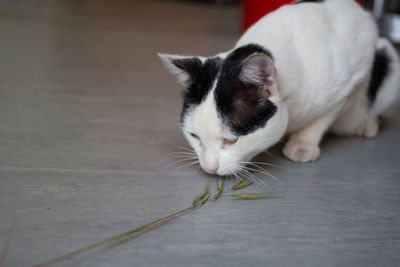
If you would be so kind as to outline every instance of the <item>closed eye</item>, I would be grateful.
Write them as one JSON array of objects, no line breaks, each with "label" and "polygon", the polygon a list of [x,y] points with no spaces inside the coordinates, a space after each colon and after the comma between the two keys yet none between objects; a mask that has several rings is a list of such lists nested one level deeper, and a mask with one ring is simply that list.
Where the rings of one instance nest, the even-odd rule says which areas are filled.
[{"label": "closed eye", "polygon": [[198,140],[200,140],[199,136],[195,135],[197,134],[191,133],[189,134],[194,138]]},{"label": "closed eye", "polygon": [[232,145],[236,143],[238,139],[223,139],[223,145],[227,146],[228,145]]}]

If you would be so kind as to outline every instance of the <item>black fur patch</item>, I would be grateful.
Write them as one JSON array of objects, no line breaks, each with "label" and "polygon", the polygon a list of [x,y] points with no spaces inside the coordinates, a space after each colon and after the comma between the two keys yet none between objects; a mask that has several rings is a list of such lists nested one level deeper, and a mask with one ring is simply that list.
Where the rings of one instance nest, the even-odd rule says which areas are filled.
[{"label": "black fur patch", "polygon": [[371,79],[370,84],[368,90],[368,98],[371,104],[372,103],[373,103],[376,97],[378,92],[389,72],[390,59],[385,49],[380,49],[376,51],[372,69]]},{"label": "black fur patch", "polygon": [[241,71],[243,61],[252,54],[257,53],[263,53],[273,59],[272,54],[264,48],[254,43],[238,48],[229,54],[222,64],[219,79],[214,94],[216,102],[218,113],[237,136],[246,135],[260,128],[265,126],[266,122],[276,113],[277,107],[271,101],[260,97],[255,86],[245,84],[239,80],[239,75]]},{"label": "black fur patch", "polygon": [[218,58],[209,58],[203,63],[199,58],[193,57],[195,58],[183,59],[176,59],[172,60],[172,63],[179,68],[185,71],[190,75],[191,79],[190,85],[188,87],[183,93],[184,100],[183,103],[183,107],[181,117],[181,122],[188,109],[192,107],[200,104],[205,98],[209,92],[211,88],[212,84],[216,77],[219,71],[221,64],[222,59]]},{"label": "black fur patch", "polygon": [[299,0],[294,3],[294,4],[309,3],[322,3],[326,1],[324,0]]}]

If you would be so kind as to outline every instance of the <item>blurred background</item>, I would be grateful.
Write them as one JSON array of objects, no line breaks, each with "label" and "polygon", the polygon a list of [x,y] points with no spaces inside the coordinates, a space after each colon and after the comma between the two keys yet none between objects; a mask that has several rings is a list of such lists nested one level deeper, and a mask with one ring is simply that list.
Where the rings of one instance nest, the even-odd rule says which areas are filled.
[{"label": "blurred background", "polygon": [[[174,153],[187,153],[188,147],[178,125],[182,102],[180,95],[182,90],[157,57],[157,52],[209,56],[231,49],[242,32],[261,16],[277,8],[289,0],[195,0],[0,0],[0,266],[31,266],[118,233],[132,229],[191,205],[194,196],[208,183],[213,189],[217,179],[204,174],[193,161],[179,161]],[[284,186],[277,184],[269,175],[258,175],[273,190],[284,192],[289,197],[250,202],[223,198],[171,223],[122,245],[69,261],[58,266],[347,266],[399,266],[400,236],[399,164],[400,160],[399,145],[400,121],[398,116],[386,122],[379,136],[372,140],[350,137],[327,137],[322,144],[323,155],[318,162],[307,164],[292,163],[281,156],[282,143],[257,159],[280,166],[267,168]],[[399,43],[399,0],[369,1],[362,2],[374,15],[384,35]],[[266,189],[255,186],[249,192]]]}]

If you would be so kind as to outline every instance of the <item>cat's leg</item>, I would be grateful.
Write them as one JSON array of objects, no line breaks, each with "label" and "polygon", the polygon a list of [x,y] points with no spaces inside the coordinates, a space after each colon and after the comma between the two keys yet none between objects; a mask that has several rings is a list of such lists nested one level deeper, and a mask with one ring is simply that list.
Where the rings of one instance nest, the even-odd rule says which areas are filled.
[{"label": "cat's leg", "polygon": [[378,44],[371,76],[369,76],[360,84],[343,109],[341,113],[331,127],[332,133],[347,135],[358,135],[362,137],[371,138],[376,136],[379,131],[379,117],[385,117],[395,106],[399,100],[400,96],[400,61],[396,51],[390,42],[384,38],[380,38]]},{"label": "cat's leg", "polygon": [[[356,135],[367,138],[372,138],[378,135],[379,129],[379,121],[376,115],[370,111],[369,103],[366,91],[368,83],[366,84],[365,82],[361,84],[352,97],[350,97],[340,114],[332,125],[330,131],[335,134],[342,135]],[[365,80],[368,82],[370,80]]]},{"label": "cat's leg", "polygon": [[291,135],[283,150],[283,154],[288,158],[294,161],[299,162],[308,162],[317,160],[319,158],[320,152],[319,144],[324,134],[334,121],[338,114],[342,106],[342,104],[327,114],[321,117],[309,125],[299,131],[296,132]]},{"label": "cat's leg", "polygon": [[359,136],[367,138],[371,138],[376,137],[379,131],[378,120],[374,118],[369,118],[371,119],[366,120],[359,129],[357,133]]},{"label": "cat's leg", "polygon": [[359,135],[359,136],[371,138],[377,135],[378,131],[378,123],[377,119],[369,114],[368,100],[366,91],[369,83],[369,79],[365,79],[362,83],[359,84],[355,90],[353,95],[349,98],[338,116],[335,121],[331,126],[330,131],[335,134],[342,135]]}]

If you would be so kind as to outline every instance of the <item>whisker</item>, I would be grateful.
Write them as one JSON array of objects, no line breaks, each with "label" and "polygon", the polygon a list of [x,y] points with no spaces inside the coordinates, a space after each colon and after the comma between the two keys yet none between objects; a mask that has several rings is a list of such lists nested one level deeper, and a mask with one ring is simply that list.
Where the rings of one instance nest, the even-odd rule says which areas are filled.
[{"label": "whisker", "polygon": [[240,169],[237,171],[238,175],[243,176],[245,177],[243,178],[250,180],[252,182],[257,182],[254,178],[254,176],[250,176],[249,174],[250,173],[245,171],[245,167],[244,166],[240,166]]},{"label": "whisker", "polygon": [[243,174],[243,172],[245,173],[252,176],[254,178],[259,179],[258,177],[253,174],[248,170],[250,170],[249,167],[245,166],[246,165],[241,165],[241,169],[240,169]]},{"label": "whisker", "polygon": [[247,168],[250,170],[264,174],[269,176],[272,177],[272,178],[278,186],[283,186],[286,184],[266,170],[257,164],[259,164],[271,166],[277,167],[283,169],[284,169],[283,167],[268,163],[262,162],[255,162],[245,161],[241,161],[240,163],[249,165],[254,167],[257,168],[257,169],[246,167]]},{"label": "whisker", "polygon": [[[195,160],[193,159],[197,159],[197,157],[193,156],[171,156],[173,157],[169,157],[162,160],[158,162],[155,163],[157,164],[161,164],[169,161],[172,160],[176,163],[176,162],[180,162],[181,159],[185,160],[185,159],[189,160],[190,159]],[[169,163],[168,165],[170,165]]]},{"label": "whisker", "polygon": [[[191,154],[188,153],[190,152],[172,152],[174,153],[169,153],[163,156],[163,158],[156,162],[154,163],[156,164],[160,164],[173,158],[176,158],[180,156],[190,156],[197,157],[195,153]],[[180,154],[183,153],[185,154]],[[186,154],[187,153],[189,154]]]},{"label": "whisker", "polygon": [[[242,172],[239,172],[238,174],[243,177],[245,178],[243,179],[250,181],[251,183],[260,184],[258,180],[256,179],[253,178],[255,177],[250,176],[246,173]],[[239,179],[238,182],[240,181]]]},{"label": "whisker", "polygon": [[246,169],[253,171],[258,172],[262,174],[264,174],[275,178],[272,174],[267,171],[259,166],[254,166],[258,168],[258,169],[253,168],[249,167],[246,166]]},{"label": "whisker", "polygon": [[194,152],[184,151],[178,151],[180,152],[176,152],[175,154],[182,155],[198,155]]},{"label": "whisker", "polygon": [[236,172],[238,171],[234,171],[233,174],[236,180],[236,182],[239,182],[240,180],[239,174]]},{"label": "whisker", "polygon": [[169,157],[178,155],[191,156],[196,156],[196,154],[195,153],[187,152],[172,152],[174,153],[169,153],[164,156],[164,157],[168,158]]},{"label": "whisker", "polygon": [[194,152],[194,150],[190,148],[182,146],[180,146],[176,147],[190,152]]},{"label": "whisker", "polygon": [[173,159],[188,158],[193,159],[197,159],[197,156],[191,155],[174,155],[176,156],[172,156],[165,159],[168,160]]},{"label": "whisker", "polygon": [[173,164],[177,164],[181,162],[189,161],[193,161],[194,159],[198,159],[196,158],[183,158],[185,159],[181,159],[173,162]]},{"label": "whisker", "polygon": [[196,153],[195,152],[183,151],[176,151],[178,152],[173,152],[166,155],[170,155],[181,154],[186,154],[195,155]]},{"label": "whisker", "polygon": [[156,162],[154,163],[157,164],[162,164],[172,159],[181,158],[186,158],[184,157],[196,159],[197,157],[196,153],[187,148],[182,147],[180,147],[185,149],[185,151],[178,151],[169,153],[165,155],[164,156],[163,158]]},{"label": "whisker", "polygon": [[197,157],[195,156],[179,155],[175,155],[164,159],[157,162],[154,164],[162,164],[166,166],[168,168],[173,166],[181,162],[197,160]]},{"label": "whisker", "polygon": [[199,163],[199,161],[194,161],[196,162],[192,162],[188,164],[185,164],[176,168],[172,170],[173,172],[189,167]]},{"label": "whisker", "polygon": [[253,178],[254,180],[255,181],[267,188],[271,190],[272,188],[259,178],[256,176],[250,173],[247,169],[243,169],[243,172],[248,175],[248,176]]},{"label": "whisker", "polygon": [[247,164],[251,164],[249,165],[255,164],[264,165],[278,168],[286,170],[288,169],[281,166],[269,163],[264,162],[260,162],[246,161],[241,161],[238,163]]},{"label": "whisker", "polygon": [[[253,171],[263,174],[270,176],[275,182],[278,186],[284,186],[285,184],[284,182],[277,178],[273,175],[265,170],[258,166],[255,166],[259,168],[259,169],[249,168],[251,167],[246,167],[247,170]],[[260,168],[262,170],[259,170]]]}]

